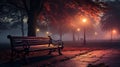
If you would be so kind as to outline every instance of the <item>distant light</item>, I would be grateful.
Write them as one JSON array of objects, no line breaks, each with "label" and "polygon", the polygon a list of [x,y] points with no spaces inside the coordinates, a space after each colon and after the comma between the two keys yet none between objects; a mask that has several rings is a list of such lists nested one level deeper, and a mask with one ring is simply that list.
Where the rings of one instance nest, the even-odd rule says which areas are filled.
[{"label": "distant light", "polygon": [[77,28],[77,31],[80,31],[80,28]]},{"label": "distant light", "polygon": [[28,17],[24,16],[23,21],[25,23],[27,23],[28,19]]},{"label": "distant light", "polygon": [[98,33],[96,32],[93,34],[98,35]]},{"label": "distant light", "polygon": [[116,29],[112,30],[112,33],[116,34],[118,32],[115,30]]},{"label": "distant light", "polygon": [[49,32],[46,32],[46,34],[49,34]]},{"label": "distant light", "polygon": [[39,30],[41,29],[36,29],[37,32],[41,31]]}]

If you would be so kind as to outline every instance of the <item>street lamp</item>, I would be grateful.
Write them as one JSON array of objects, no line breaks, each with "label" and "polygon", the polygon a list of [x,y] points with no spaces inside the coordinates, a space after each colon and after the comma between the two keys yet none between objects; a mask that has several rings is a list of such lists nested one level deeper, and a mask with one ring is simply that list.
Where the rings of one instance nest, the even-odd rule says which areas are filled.
[{"label": "street lamp", "polygon": [[36,30],[36,35],[39,36],[40,29],[38,27]]},{"label": "street lamp", "polygon": [[116,30],[115,29],[112,31],[114,35],[115,33],[116,35]]},{"label": "street lamp", "polygon": [[80,28],[77,28],[78,33],[80,30]]},{"label": "street lamp", "polygon": [[83,18],[82,21],[84,25],[84,45],[86,45],[86,30],[85,27],[86,29],[85,23],[86,25],[87,19],[85,18]]},{"label": "street lamp", "polygon": [[96,32],[94,33],[95,37],[96,40],[96,36],[99,34]]},{"label": "street lamp", "polygon": [[41,31],[37,28],[36,31],[37,32]]},{"label": "street lamp", "polygon": [[114,29],[112,30],[111,31],[111,42],[113,39],[113,34],[116,34],[118,32]]},{"label": "street lamp", "polygon": [[47,36],[49,35],[49,32],[46,32]]},{"label": "street lamp", "polygon": [[99,34],[97,32],[93,33],[95,34],[95,36]]},{"label": "street lamp", "polygon": [[79,37],[80,28],[77,28],[78,36],[78,42],[80,38]]},{"label": "street lamp", "polygon": [[84,23],[88,22],[87,21],[86,17],[85,19],[84,17],[82,21],[84,22],[82,23]]}]

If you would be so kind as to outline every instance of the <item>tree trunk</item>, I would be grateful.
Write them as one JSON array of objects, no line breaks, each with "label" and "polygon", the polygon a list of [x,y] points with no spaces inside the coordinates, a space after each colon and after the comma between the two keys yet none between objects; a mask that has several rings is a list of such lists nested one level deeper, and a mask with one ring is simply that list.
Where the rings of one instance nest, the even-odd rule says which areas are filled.
[{"label": "tree trunk", "polygon": [[24,26],[23,17],[23,13],[24,12],[20,11],[21,17],[20,19],[21,23],[21,31],[23,37],[24,35]]},{"label": "tree trunk", "polygon": [[21,27],[22,36],[24,36],[24,22],[22,20],[24,18],[21,18]]},{"label": "tree trunk", "polygon": [[73,37],[73,42],[75,42],[75,31],[73,29],[72,33]]},{"label": "tree trunk", "polygon": [[59,26],[59,30],[58,30],[60,38],[60,40],[62,40],[63,30],[62,31],[62,26]]},{"label": "tree trunk", "polygon": [[39,14],[43,8],[44,0],[30,0],[30,6],[28,12],[28,36],[36,36],[36,19]]},{"label": "tree trunk", "polygon": [[28,36],[36,36],[36,29],[35,31],[36,28],[35,23],[37,22],[34,22],[35,18],[35,14],[34,11],[30,10],[32,11],[29,11],[28,16]]}]

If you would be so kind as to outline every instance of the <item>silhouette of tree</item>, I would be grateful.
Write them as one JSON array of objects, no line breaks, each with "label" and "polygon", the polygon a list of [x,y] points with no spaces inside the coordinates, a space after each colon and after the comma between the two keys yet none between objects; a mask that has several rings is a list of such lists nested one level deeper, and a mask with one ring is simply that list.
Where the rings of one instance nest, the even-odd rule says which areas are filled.
[{"label": "silhouette of tree", "polygon": [[[70,29],[73,30],[73,40],[75,39],[74,36],[74,31],[77,30],[72,28],[72,29],[70,28],[72,27],[67,25],[70,25],[72,19],[73,22],[71,23],[76,24],[74,17],[76,14],[83,15],[88,17],[93,18],[93,20],[97,21],[100,17],[100,14],[104,12],[106,8],[106,5],[102,2],[98,1],[86,0],[64,0],[66,1],[60,0],[61,1],[54,0],[50,1],[52,0],[47,0],[47,1],[44,6],[45,8],[42,15],[44,15],[44,13],[47,15],[50,20],[49,19],[50,23],[51,21],[50,26],[54,28],[51,29],[54,30],[54,29],[60,31],[58,32],[62,34],[62,32],[65,31],[66,26],[67,27],[70,27],[66,29],[67,32],[69,28]],[[61,28],[58,28],[59,27]]]},{"label": "silhouette of tree", "polygon": [[[0,3],[0,29],[11,29],[11,28],[15,28],[18,27],[20,24],[22,24],[22,21],[21,21],[22,20],[22,18],[24,16],[24,14],[20,14],[21,10],[17,8],[15,6],[7,3]],[[20,23],[21,22],[21,23]]]},{"label": "silhouette of tree", "polygon": [[111,1],[113,2],[109,1],[108,3],[108,7],[109,9],[101,18],[101,25],[102,29],[106,31],[110,31],[112,29],[116,29],[120,30],[120,22],[119,24],[120,20],[119,17],[120,19],[120,12],[119,14],[120,8],[120,1],[116,0],[117,1]]},{"label": "silhouette of tree", "polygon": [[[64,30],[62,29],[66,28],[67,24],[71,24],[68,22],[70,22],[67,17],[71,17],[75,18],[73,16],[77,14],[88,16],[94,19],[94,20],[98,20],[96,19],[99,18],[100,14],[104,11],[105,7],[105,4],[99,0],[5,0],[9,3],[12,4],[18,8],[20,8],[24,10],[26,10],[28,17],[28,36],[35,36],[36,34],[37,18],[38,20],[41,15],[44,17],[47,15],[47,20],[48,18],[51,23],[49,23],[52,28],[53,31],[54,29],[59,31],[60,32],[60,36],[62,35]],[[70,27],[69,29],[71,29]],[[60,28],[57,28],[58,27]]]}]

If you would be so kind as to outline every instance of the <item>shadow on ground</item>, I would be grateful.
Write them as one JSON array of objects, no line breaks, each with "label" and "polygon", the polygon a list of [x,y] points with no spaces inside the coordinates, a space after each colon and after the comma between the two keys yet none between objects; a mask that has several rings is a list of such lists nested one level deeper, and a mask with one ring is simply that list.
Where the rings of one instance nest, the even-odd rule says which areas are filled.
[{"label": "shadow on ground", "polygon": [[43,56],[31,57],[27,58],[27,64],[24,60],[20,59],[19,61],[19,59],[12,62],[8,61],[10,62],[5,62],[0,64],[0,67],[20,67],[26,65],[32,64],[38,62],[39,62],[50,59],[56,56],[50,55],[45,55]]}]

